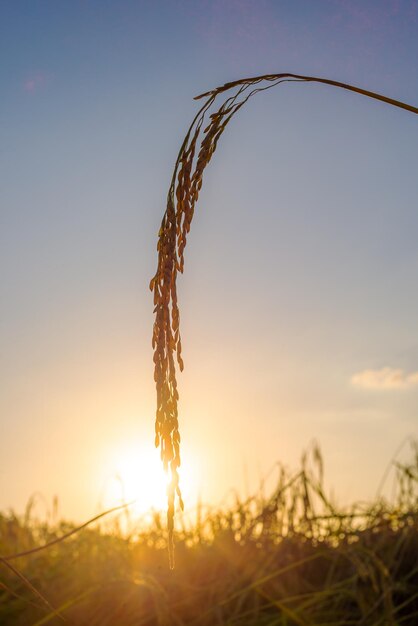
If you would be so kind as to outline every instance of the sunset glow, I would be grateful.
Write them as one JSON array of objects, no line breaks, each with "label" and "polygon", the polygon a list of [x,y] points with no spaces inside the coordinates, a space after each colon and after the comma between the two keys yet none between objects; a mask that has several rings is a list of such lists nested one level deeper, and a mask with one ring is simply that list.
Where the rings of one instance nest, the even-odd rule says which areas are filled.
[{"label": "sunset glow", "polygon": [[290,2],[238,0],[96,0],[64,2],[53,0],[0,1],[1,88],[0,197],[0,625],[137,626],[141,625],[228,626],[356,624],[418,625],[418,386],[418,176],[418,81],[418,0],[335,0]]},{"label": "sunset glow", "polygon": [[[254,2],[157,3],[123,2],[58,3],[47,0],[42,3],[3,2],[0,24],[5,59],[1,103],[5,125],[2,144],[1,312],[1,372],[0,510],[24,511],[32,492],[41,492],[48,504],[57,495],[62,516],[82,522],[104,507],[135,498],[138,511],[153,506],[166,510],[166,481],[154,439],[156,393],[152,357],[153,299],[148,287],[157,265],[156,243],[174,165],[181,141],[200,105],[193,96],[229,81],[273,71],[328,77],[413,104],[418,101],[416,82],[416,3],[411,1],[298,3]],[[287,83],[252,98],[228,126],[207,169],[185,252],[185,271],[178,282],[184,372],[178,378],[182,466],[179,473],[186,509],[194,506],[197,489],[213,505],[230,489],[255,488],[259,480],[279,459],[292,468],[312,439],[319,440],[326,462],[326,476],[343,501],[372,497],[388,460],[405,437],[417,432],[417,236],[416,115],[325,85]]]},{"label": "sunset glow", "polygon": [[[117,448],[111,453],[105,468],[107,477],[103,491],[103,503],[108,507],[114,506],[122,502],[133,502],[130,510],[135,514],[142,514],[152,509],[165,511],[167,504],[167,487],[169,478],[163,469],[158,451],[149,446],[143,445],[128,444]],[[193,506],[196,500],[197,488],[195,467],[186,459],[184,466],[180,469],[182,493],[187,502],[188,506]]]}]

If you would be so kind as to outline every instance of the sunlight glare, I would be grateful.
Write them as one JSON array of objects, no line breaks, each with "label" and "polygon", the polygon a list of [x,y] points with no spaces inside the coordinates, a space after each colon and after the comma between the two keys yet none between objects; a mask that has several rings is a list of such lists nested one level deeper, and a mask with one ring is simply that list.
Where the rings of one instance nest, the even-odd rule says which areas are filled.
[{"label": "sunlight glare", "polygon": [[[150,509],[165,510],[167,505],[167,488],[169,477],[164,471],[160,458],[159,452],[151,446],[127,445],[114,452],[109,462],[108,469],[108,479],[105,490],[105,500],[110,507],[120,502],[135,500],[131,510],[138,514],[147,513]],[[187,505],[191,506],[196,503],[195,488],[195,475],[191,469],[190,464],[186,463],[187,471],[182,472],[183,467],[179,470],[182,493]]]}]

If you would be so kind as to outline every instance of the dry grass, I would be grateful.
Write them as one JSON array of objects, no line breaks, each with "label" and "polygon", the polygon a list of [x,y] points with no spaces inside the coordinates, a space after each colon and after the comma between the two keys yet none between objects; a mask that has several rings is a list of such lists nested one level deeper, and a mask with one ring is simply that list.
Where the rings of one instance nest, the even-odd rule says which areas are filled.
[{"label": "dry grass", "polygon": [[[188,624],[207,626],[220,625],[343,626],[352,624],[368,626],[398,625],[411,626],[418,623],[418,451],[415,445],[411,463],[392,467],[395,488],[391,502],[379,497],[369,505],[354,505],[344,510],[338,509],[325,496],[322,478],[322,458],[315,448],[305,457],[299,470],[293,473],[277,466],[277,479],[267,497],[263,489],[245,501],[236,497],[222,507],[212,509],[200,506],[194,512],[178,517],[177,540],[177,566],[173,572],[166,567],[166,550],[162,520],[156,512],[147,527],[137,522],[121,533],[119,517],[96,521],[95,529],[87,528],[43,550],[12,560],[15,571],[3,567],[0,586],[0,623],[5,626],[57,624],[63,620],[76,626],[124,626]],[[34,549],[73,531],[75,527],[70,523],[37,520],[29,513],[20,517],[11,513],[0,515],[0,550],[3,555]]]},{"label": "dry grass", "polygon": [[161,458],[166,469],[170,466],[171,482],[168,492],[168,525],[170,566],[174,568],[174,554],[173,535],[176,494],[179,499],[180,508],[183,509],[178,472],[180,464],[180,438],[178,420],[178,392],[175,359],[181,371],[183,367],[176,282],[178,272],[182,273],[184,268],[184,250],[203,180],[203,174],[217,147],[220,137],[233,117],[255,94],[269,89],[284,82],[314,82],[344,89],[417,114],[417,108],[376,93],[329,79],[282,73],[242,79],[221,86],[197,97],[205,98],[205,102],[191,124],[179,152],[168,193],[167,204],[158,236],[158,266],[155,276],[151,279],[150,288],[154,292],[155,319],[152,342],[154,351],[154,376],[157,393],[157,404],[155,426],[155,445],[161,447]]}]

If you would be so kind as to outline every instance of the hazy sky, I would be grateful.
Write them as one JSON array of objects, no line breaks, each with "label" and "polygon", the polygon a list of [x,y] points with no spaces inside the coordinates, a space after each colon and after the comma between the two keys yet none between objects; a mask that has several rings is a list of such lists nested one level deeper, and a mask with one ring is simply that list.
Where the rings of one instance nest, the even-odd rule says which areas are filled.
[{"label": "hazy sky", "polygon": [[[48,504],[57,493],[62,513],[80,520],[121,497],[114,477],[119,472],[129,496],[136,494],[148,505],[153,462],[159,459],[152,443],[155,399],[151,341],[153,314],[148,283],[156,268],[156,239],[177,150],[198,105],[192,97],[226,81],[267,72],[298,72],[352,83],[418,106],[418,0],[208,0],[204,1],[4,0],[0,4],[0,372],[0,507],[22,511],[32,492],[41,491]],[[418,435],[418,176],[418,118],[410,113],[326,86],[310,84],[286,84],[255,97],[228,128],[207,171],[186,252],[185,275],[178,280],[185,370],[180,377],[180,426],[184,448],[183,483],[191,482],[187,504],[193,505],[197,489],[205,500],[220,500],[229,487],[252,488],[277,460],[296,468],[302,452],[314,437],[320,442],[325,459],[326,482],[342,502],[371,497],[390,457],[406,435]]]}]

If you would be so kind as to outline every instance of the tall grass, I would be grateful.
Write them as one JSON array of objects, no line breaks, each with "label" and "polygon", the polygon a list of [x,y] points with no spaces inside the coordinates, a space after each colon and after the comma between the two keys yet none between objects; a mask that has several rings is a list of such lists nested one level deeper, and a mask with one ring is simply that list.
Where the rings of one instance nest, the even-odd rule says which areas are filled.
[{"label": "tall grass", "polygon": [[[232,495],[228,503],[214,508],[201,505],[178,517],[176,570],[167,569],[163,523],[159,512],[150,513],[149,522],[133,521],[122,532],[120,513],[112,518],[104,518],[43,550],[7,561],[16,571],[3,565],[0,580],[0,625],[26,626],[67,622],[76,626],[202,625],[339,626],[355,624],[369,626],[397,625],[410,626],[418,623],[418,449],[415,444],[409,464],[394,463],[392,469],[393,488],[391,498],[380,495],[371,503],[339,508],[325,495],[321,456],[315,447],[303,459],[299,470],[291,472],[277,465],[275,482],[265,495],[266,487],[246,499]],[[55,541],[74,530],[74,524],[52,518],[41,521],[28,512],[20,517],[12,512],[0,514],[0,553],[5,556],[33,549]]]}]

